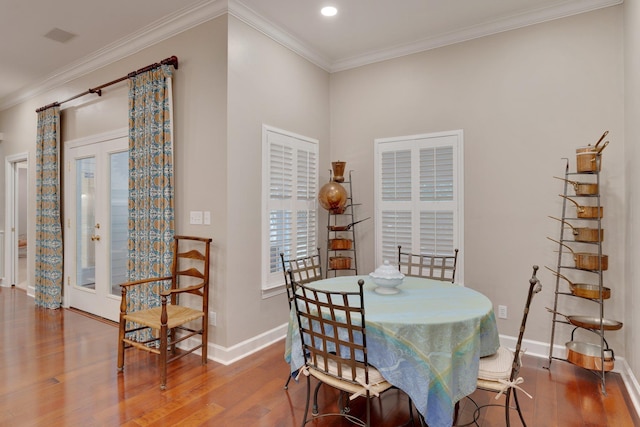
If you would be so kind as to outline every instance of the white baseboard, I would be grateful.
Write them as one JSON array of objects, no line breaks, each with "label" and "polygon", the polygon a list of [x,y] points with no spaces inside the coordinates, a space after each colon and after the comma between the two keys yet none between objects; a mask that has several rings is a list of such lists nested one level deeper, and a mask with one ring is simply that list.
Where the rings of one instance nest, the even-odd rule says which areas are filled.
[{"label": "white baseboard", "polygon": [[[284,324],[271,330],[237,344],[231,347],[227,348],[215,344],[209,343],[208,350],[208,358],[222,364],[227,365],[231,364],[253,354],[266,347],[282,339],[286,336],[288,325]],[[282,350],[284,359],[284,344]]]},{"label": "white baseboard", "polygon": [[[640,416],[640,385],[629,365],[624,358],[616,356],[613,372],[619,373],[628,392],[637,414]],[[549,355],[549,344],[537,341],[528,340],[524,339],[522,344],[522,348],[527,355],[542,358],[548,359]],[[502,345],[512,349],[516,347],[517,338],[509,336],[500,335],[500,341]],[[566,346],[554,345],[553,357],[566,358]],[[564,363],[559,360],[558,363]]]}]

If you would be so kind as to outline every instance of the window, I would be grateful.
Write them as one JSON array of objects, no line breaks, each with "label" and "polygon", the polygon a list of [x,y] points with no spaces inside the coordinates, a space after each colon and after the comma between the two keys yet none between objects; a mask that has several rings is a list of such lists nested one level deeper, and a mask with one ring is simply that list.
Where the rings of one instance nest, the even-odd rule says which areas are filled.
[{"label": "window", "polygon": [[463,231],[462,187],[463,181],[463,135],[462,131],[449,132],[382,139],[375,139],[375,202],[376,266],[385,260],[397,263],[397,246],[402,245],[404,251],[416,253],[452,253],[457,247],[462,255]]},{"label": "window", "polygon": [[286,259],[306,256],[316,252],[317,244],[317,208],[316,204],[318,184],[318,141],[267,126],[263,126],[263,219],[263,274],[262,291],[277,290],[283,286],[284,282],[280,253],[284,253]]}]

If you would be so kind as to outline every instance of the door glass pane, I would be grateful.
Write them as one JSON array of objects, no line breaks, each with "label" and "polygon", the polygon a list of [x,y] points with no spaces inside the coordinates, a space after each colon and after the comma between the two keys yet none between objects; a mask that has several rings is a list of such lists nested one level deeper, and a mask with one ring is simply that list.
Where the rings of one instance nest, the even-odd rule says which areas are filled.
[{"label": "door glass pane", "polygon": [[128,151],[110,154],[110,202],[111,222],[110,227],[111,233],[110,240],[111,244],[110,263],[110,293],[114,295],[121,295],[120,287],[119,285],[127,280],[127,263],[128,217],[128,179],[129,175],[128,166]]},{"label": "door glass pane", "polygon": [[89,289],[95,289],[95,246],[92,237],[94,235],[95,219],[95,167],[96,163],[94,157],[90,157],[76,160],[76,210],[77,223],[76,242],[76,274],[77,286],[83,287]]}]

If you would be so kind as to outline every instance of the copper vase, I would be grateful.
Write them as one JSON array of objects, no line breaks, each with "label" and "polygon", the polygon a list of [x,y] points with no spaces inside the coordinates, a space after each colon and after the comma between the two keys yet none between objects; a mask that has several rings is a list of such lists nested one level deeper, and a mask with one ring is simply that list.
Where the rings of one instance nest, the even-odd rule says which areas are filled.
[{"label": "copper vase", "polygon": [[334,162],[332,162],[333,174],[333,181],[336,182],[340,183],[344,182],[344,169],[345,171],[346,162],[338,161]]}]

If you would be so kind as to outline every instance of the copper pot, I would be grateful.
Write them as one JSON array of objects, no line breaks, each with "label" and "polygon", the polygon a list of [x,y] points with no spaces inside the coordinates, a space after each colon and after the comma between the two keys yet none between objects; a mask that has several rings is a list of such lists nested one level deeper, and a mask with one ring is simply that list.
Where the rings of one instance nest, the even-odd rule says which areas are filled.
[{"label": "copper pot", "polygon": [[557,241],[553,239],[549,238],[551,240],[565,247],[572,253],[574,260],[576,269],[580,269],[594,271],[604,271],[608,269],[608,256],[585,252],[575,252],[572,248],[565,244]]},{"label": "copper pot", "polygon": [[329,263],[330,269],[336,270],[349,269],[351,268],[351,258],[349,257],[330,257],[329,259]]},{"label": "copper pot", "polygon": [[605,287],[603,286],[601,290],[599,285],[591,284],[579,283],[575,283],[571,282],[568,278],[561,274],[547,267],[545,267],[557,276],[563,279],[568,282],[570,289],[572,294],[579,297],[596,300],[600,300],[600,296],[602,293],[602,300],[610,298],[611,291],[609,287]]},{"label": "copper pot", "polygon": [[563,195],[559,195],[565,198],[571,202],[576,205],[576,212],[578,218],[591,219],[603,218],[603,206],[582,206],[572,199]]},{"label": "copper pot", "polygon": [[608,145],[609,141],[604,142],[601,147],[599,145],[608,133],[606,130],[594,146],[589,145],[585,147],[581,147],[576,150],[577,160],[577,172],[595,172],[601,170],[601,151]]},{"label": "copper pot", "polygon": [[575,227],[568,222],[562,219],[551,216],[549,218],[555,219],[562,222],[570,227],[574,236],[574,240],[578,242],[588,242],[586,243],[602,242],[604,237],[604,230],[602,229],[583,227]]},{"label": "copper pot", "polygon": [[574,190],[576,196],[589,196],[598,194],[598,183],[586,183],[569,180],[564,178],[556,177],[554,175],[554,178],[566,181],[573,186]]},{"label": "copper pot", "polygon": [[603,351],[599,345],[576,341],[571,341],[566,343],[567,355],[567,360],[581,367],[591,370],[600,370],[609,371],[613,369],[614,365],[614,354],[612,349],[604,349],[604,360],[602,356]]},{"label": "copper pot", "polygon": [[352,240],[348,239],[340,238],[336,238],[334,239],[330,239],[329,241],[330,249],[333,250],[350,250],[352,247]]}]

